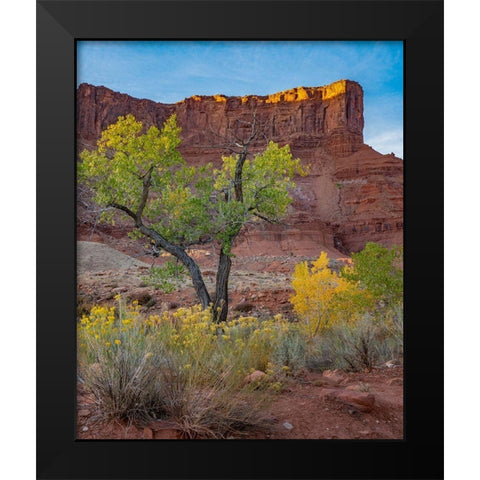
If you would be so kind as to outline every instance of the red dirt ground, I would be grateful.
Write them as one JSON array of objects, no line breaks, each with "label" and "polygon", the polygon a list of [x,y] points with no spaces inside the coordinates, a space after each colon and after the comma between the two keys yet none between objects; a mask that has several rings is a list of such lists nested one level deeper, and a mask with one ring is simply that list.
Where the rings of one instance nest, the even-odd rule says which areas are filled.
[{"label": "red dirt ground", "polygon": [[[334,387],[319,386],[324,378],[320,373],[309,372],[288,382],[283,391],[277,394],[266,413],[270,421],[267,428],[244,432],[242,438],[271,439],[403,439],[403,368],[382,366],[369,373],[342,373],[344,380]],[[77,282],[80,307],[87,309],[95,303],[115,303],[113,297],[117,293],[133,298],[150,298],[141,308],[144,313],[151,314],[197,303],[192,287],[186,283],[176,292],[165,294],[147,287],[140,278],[147,273],[154,258],[146,256],[144,248],[138,245],[136,253],[131,251],[131,240],[110,240],[111,249],[102,244],[90,242],[81,244]],[[240,256],[234,257],[230,285],[231,312],[235,314],[253,311],[258,315],[281,313],[288,317],[293,315],[289,298],[293,292],[290,287],[291,275],[297,263],[314,258],[281,255],[273,256]],[[179,437],[178,431],[170,424],[163,422],[154,422],[148,425],[129,425],[124,422],[105,422],[100,420],[93,398],[79,384],[77,438],[82,439],[169,439]],[[326,393],[333,397],[340,391],[350,391],[354,389],[370,393],[375,396],[375,404],[371,412],[364,413],[334,398],[324,398]],[[205,250],[197,250],[194,254],[204,273],[207,288],[211,289],[215,276],[215,255]],[[347,261],[338,254],[335,258],[338,264]],[[122,252],[132,254],[135,258],[118,255]],[[155,260],[156,265],[166,259],[161,257]]]},{"label": "red dirt ground", "polygon": [[[333,388],[318,386],[325,377],[318,373],[307,372],[303,377],[292,380],[282,392],[278,393],[266,413],[269,420],[269,426],[262,429],[246,431],[238,438],[265,439],[403,439],[403,368],[399,366],[389,368],[384,366],[369,373],[347,373],[339,386]],[[98,419],[98,412],[91,396],[79,386],[77,401],[78,405],[77,438],[82,439],[172,439],[181,436],[175,429],[173,424],[165,422],[152,422],[146,425],[136,424],[128,424],[122,421],[103,421]],[[363,413],[356,408],[333,399],[321,398],[329,390],[343,391],[349,387],[360,386],[375,396],[375,404],[371,412]],[[283,424],[290,424],[291,429],[286,428]]]}]

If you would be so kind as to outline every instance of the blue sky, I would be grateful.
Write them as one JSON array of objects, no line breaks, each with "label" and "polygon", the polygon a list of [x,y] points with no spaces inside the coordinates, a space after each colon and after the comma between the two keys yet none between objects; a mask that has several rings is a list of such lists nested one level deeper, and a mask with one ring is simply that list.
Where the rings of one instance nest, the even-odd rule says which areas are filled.
[{"label": "blue sky", "polygon": [[264,95],[300,86],[322,86],[341,79],[355,80],[361,84],[364,90],[365,142],[382,153],[393,152],[403,159],[403,42],[382,42],[265,41],[238,42],[226,41],[78,41],[77,46],[77,84],[86,82],[97,86],[101,85],[138,98],[145,98],[164,103],[174,103],[195,94],[200,95],[224,94],[228,96],[236,96],[252,94]]}]

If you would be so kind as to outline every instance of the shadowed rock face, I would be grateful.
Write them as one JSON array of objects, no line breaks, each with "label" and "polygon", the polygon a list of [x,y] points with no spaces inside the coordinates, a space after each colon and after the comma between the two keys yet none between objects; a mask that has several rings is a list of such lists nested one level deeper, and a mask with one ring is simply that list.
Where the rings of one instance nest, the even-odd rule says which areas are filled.
[{"label": "shadowed rock face", "polygon": [[101,132],[121,115],[132,114],[147,127],[154,125],[161,128],[164,121],[174,112],[182,129],[180,150],[187,163],[197,165],[209,162],[219,165],[222,155],[227,153],[221,146],[227,136],[247,137],[253,112],[260,123],[264,124],[265,136],[253,146],[253,152],[265,148],[266,138],[283,145],[288,143],[294,156],[311,165],[311,174],[307,177],[297,179],[297,186],[293,194],[294,200],[285,226],[259,225],[250,227],[237,246],[238,253],[292,253],[317,255],[322,246],[336,248],[342,252],[358,251],[369,241],[376,241],[386,245],[403,244],[403,161],[392,155],[382,155],[363,143],[363,90],[357,82],[342,80],[323,87],[301,87],[265,96],[226,97],[222,95],[208,96],[193,96],[175,104],[163,104],[144,99],[140,100],[105,88],[83,84],[79,86],[77,94],[77,137],[79,150],[94,147]]}]

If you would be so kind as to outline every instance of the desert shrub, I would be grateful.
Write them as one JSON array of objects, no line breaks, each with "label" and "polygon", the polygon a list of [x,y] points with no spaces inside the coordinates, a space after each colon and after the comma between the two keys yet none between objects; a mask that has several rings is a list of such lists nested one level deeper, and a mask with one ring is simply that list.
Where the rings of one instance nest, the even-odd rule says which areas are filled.
[{"label": "desert shrub", "polygon": [[235,366],[226,366],[220,371],[212,371],[211,365],[199,363],[193,364],[183,363],[184,359],[179,357],[174,352],[170,351],[164,355],[168,360],[165,366],[161,369],[160,374],[163,383],[162,400],[165,416],[178,424],[186,437],[191,438],[201,437],[216,438],[223,438],[228,435],[239,434],[248,426],[257,426],[262,424],[264,420],[262,413],[268,399],[264,390],[254,390],[244,383],[239,381],[239,377],[231,374]]},{"label": "desert shrub", "polygon": [[372,243],[367,243],[365,249],[358,253],[352,255],[352,266],[342,268],[339,273],[329,268],[329,259],[324,251],[310,268],[306,261],[296,266],[292,283],[296,293],[291,299],[299,320],[305,324],[310,334],[310,340],[305,360],[307,366],[314,369],[339,368],[351,370],[371,369],[376,362],[401,357],[403,353],[403,291],[402,252],[401,248],[388,248]]},{"label": "desert shrub", "polygon": [[77,306],[76,310],[77,312],[77,316],[89,315],[88,314],[91,309],[95,304],[91,295],[79,294],[77,296]]},{"label": "desert shrub", "polygon": [[328,267],[329,259],[324,251],[319,257],[309,268],[308,262],[303,262],[297,265],[294,272],[292,283],[295,293],[291,298],[294,310],[298,316],[306,325],[311,336],[315,336],[333,327],[336,323],[352,321],[362,312],[371,306],[372,298],[368,293],[359,289],[358,283],[347,280]]},{"label": "desert shrub", "polygon": [[[86,386],[95,396],[102,411],[108,416],[133,418],[155,416],[163,416],[178,423],[187,436],[222,437],[249,425],[258,425],[262,418],[262,408],[267,402],[270,392],[279,389],[279,376],[299,367],[302,360],[304,335],[298,325],[290,323],[278,315],[268,320],[261,320],[254,317],[242,317],[218,324],[213,321],[211,313],[199,306],[157,316],[141,318],[137,306],[124,306],[120,299],[118,308],[94,307],[88,316],[83,316],[79,323],[79,374]],[[251,384],[245,381],[246,375],[256,369],[267,373],[261,383]]]},{"label": "desert shrub", "polygon": [[148,276],[143,276],[142,279],[145,284],[161,290],[166,293],[171,293],[176,289],[178,285],[185,277],[187,273],[186,268],[179,262],[172,259],[168,259],[163,266],[152,266]]},{"label": "desert shrub", "polygon": [[[307,355],[306,363],[309,368],[323,370],[329,368],[338,368],[348,371],[362,371],[366,369],[370,371],[375,366],[390,359],[400,357],[403,343],[402,337],[399,333],[401,326],[400,317],[395,320],[398,324],[394,327],[390,322],[376,320],[371,314],[367,314],[355,322],[339,323],[332,327],[328,332],[313,339]],[[393,329],[400,329],[395,333]]]},{"label": "desert shrub", "polygon": [[138,320],[138,306],[134,305],[126,310],[96,306],[92,308],[90,314],[81,318],[78,330],[78,369],[79,377],[93,394],[102,413],[108,417],[139,419],[145,419],[162,410],[161,397],[162,386],[156,374],[162,360],[155,350],[156,345],[144,333],[143,327]]},{"label": "desert shrub", "polygon": [[279,338],[272,353],[272,361],[274,365],[281,366],[282,370],[289,373],[294,373],[304,368],[307,349],[305,334],[300,328],[291,328]]},{"label": "desert shrub", "polygon": [[360,371],[364,369],[371,370],[377,361],[379,347],[384,338],[384,331],[379,325],[372,321],[371,317],[367,315],[353,324],[340,324],[334,327],[329,337],[334,351],[334,357],[337,364],[336,367],[352,371]]},{"label": "desert shrub", "polygon": [[397,304],[393,305],[382,314],[380,318],[380,323],[384,329],[385,335],[384,341],[382,343],[379,347],[379,356],[382,362],[392,359],[401,361],[403,357],[403,307],[402,302]]}]

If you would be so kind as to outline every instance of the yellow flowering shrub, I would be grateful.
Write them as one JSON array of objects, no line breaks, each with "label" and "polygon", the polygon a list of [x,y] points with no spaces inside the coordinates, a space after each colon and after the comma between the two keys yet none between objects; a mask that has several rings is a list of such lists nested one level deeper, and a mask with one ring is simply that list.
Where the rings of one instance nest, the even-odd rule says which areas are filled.
[{"label": "yellow flowering shrub", "polygon": [[104,415],[108,417],[121,417],[147,419],[152,412],[162,410],[161,396],[162,386],[155,376],[160,365],[158,355],[154,354],[154,345],[149,336],[145,334],[145,327],[140,317],[138,305],[135,303],[127,307],[119,298],[119,307],[94,306],[88,315],[83,315],[78,322],[77,348],[78,360],[78,377],[94,395]]},{"label": "yellow flowering shrub", "polygon": [[[119,297],[117,307],[94,306],[88,315],[82,316],[78,323],[78,343],[79,375],[110,416],[136,417],[139,411],[146,417],[152,414],[166,416],[188,426],[190,433],[194,428],[195,434],[217,435],[212,426],[205,426],[215,417],[226,429],[230,423],[223,417],[235,419],[235,425],[242,417],[247,424],[255,417],[264,401],[266,391],[278,391],[281,387],[280,381],[301,365],[303,350],[298,348],[305,336],[303,326],[289,322],[280,315],[268,320],[263,320],[250,316],[236,318],[219,324],[213,321],[211,312],[198,306],[146,317],[141,316],[137,304],[126,306]],[[266,375],[261,386],[246,383],[246,376],[255,370],[262,370]]]},{"label": "yellow flowering shrub", "polygon": [[202,310],[200,306],[189,308],[181,308],[173,313],[166,313],[160,318],[149,317],[145,321],[150,328],[154,328],[155,334],[169,351],[184,358],[184,363],[192,365],[210,365],[210,370],[215,374],[228,370],[230,376],[236,376],[243,381],[244,376],[254,370],[266,371],[267,365],[272,359],[272,355],[281,339],[291,331],[299,328],[297,324],[292,324],[279,315],[273,319],[263,320],[250,316],[243,316],[220,323],[213,322],[211,313],[207,310]]},{"label": "yellow flowering shrub", "polygon": [[[129,348],[131,342],[138,343],[139,340],[143,344],[145,340],[143,333],[144,328],[139,319],[139,309],[138,302],[135,302],[131,305],[127,306],[120,304],[118,308],[114,307],[96,306],[92,307],[89,315],[83,315],[78,325],[78,351],[88,360],[95,361],[95,353],[100,345],[114,348],[123,344],[123,348]],[[110,350],[109,355],[115,355],[116,350]]]},{"label": "yellow flowering shrub", "polygon": [[351,282],[328,268],[329,259],[325,252],[321,252],[319,258],[309,267],[308,262],[303,262],[297,265],[294,272],[292,283],[295,293],[290,299],[298,316],[307,326],[311,336],[321,333],[339,322],[347,322],[355,320],[360,312],[364,311],[372,302],[371,295],[358,287],[358,282]]}]

